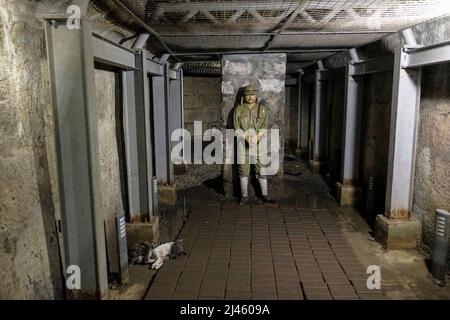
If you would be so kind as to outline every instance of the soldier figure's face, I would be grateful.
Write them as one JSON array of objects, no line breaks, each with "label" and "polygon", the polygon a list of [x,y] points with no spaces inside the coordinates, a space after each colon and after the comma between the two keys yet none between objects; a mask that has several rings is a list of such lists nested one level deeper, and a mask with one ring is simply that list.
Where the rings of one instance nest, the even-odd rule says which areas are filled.
[{"label": "soldier figure's face", "polygon": [[248,95],[244,95],[244,102],[248,104],[250,104],[255,103],[256,99],[256,95],[254,94],[250,94]]}]

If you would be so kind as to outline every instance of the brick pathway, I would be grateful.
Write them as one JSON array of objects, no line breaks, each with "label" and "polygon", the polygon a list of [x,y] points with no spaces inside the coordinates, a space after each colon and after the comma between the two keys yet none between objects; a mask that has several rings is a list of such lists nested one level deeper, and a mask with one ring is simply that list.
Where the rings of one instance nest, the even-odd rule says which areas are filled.
[{"label": "brick pathway", "polygon": [[187,222],[179,237],[184,240],[187,255],[166,262],[153,279],[145,299],[271,299],[292,300],[315,299],[376,299],[383,298],[382,294],[367,289],[366,284],[367,275],[337,226],[333,213],[326,208],[310,208],[283,207],[276,209],[257,206],[238,207],[234,203],[206,204],[193,207]]}]

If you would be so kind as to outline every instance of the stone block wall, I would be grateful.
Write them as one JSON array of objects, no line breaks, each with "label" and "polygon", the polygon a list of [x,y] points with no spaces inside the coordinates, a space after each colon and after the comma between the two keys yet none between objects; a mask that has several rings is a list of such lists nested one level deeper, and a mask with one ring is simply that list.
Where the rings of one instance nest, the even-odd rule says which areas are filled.
[{"label": "stone block wall", "polygon": [[420,114],[416,152],[415,177],[413,201],[413,216],[417,217],[422,223],[422,235],[423,243],[428,249],[432,248],[435,222],[435,209],[440,208],[449,211],[450,207],[450,86],[450,64],[447,64],[423,68],[421,95]]},{"label": "stone block wall", "polygon": [[[0,76],[0,156],[0,299],[63,299],[63,283],[58,238],[55,216],[60,216],[60,204],[56,163],[55,134],[44,26],[38,15],[65,12],[70,2],[57,0],[29,1],[2,0],[0,8],[0,66],[2,70]],[[117,148],[114,143],[115,136],[114,111],[114,75],[100,72],[96,76],[98,88],[99,115],[100,147],[103,156],[101,176],[103,183],[105,215],[110,217],[120,209],[120,198],[117,183]],[[113,34],[104,30],[108,23],[103,14],[90,7],[88,17],[93,19],[93,30],[109,38]],[[119,28],[115,26],[115,35],[119,37]],[[119,38],[129,35],[127,31]]]},{"label": "stone block wall", "polygon": [[[445,177],[449,177],[450,163],[447,152],[450,148],[448,131],[449,125],[449,68],[448,64],[429,67],[423,69],[421,93],[420,116],[418,124],[413,201],[412,215],[422,223],[422,231],[421,244],[426,251],[431,249],[433,238],[435,212],[436,208],[450,209],[450,185]],[[373,215],[384,213],[386,185],[390,122],[391,117],[392,81],[392,71],[366,76],[364,84],[363,123],[362,142],[361,146],[360,185],[364,188],[363,197],[367,197],[368,176],[376,175]],[[450,17],[446,16],[428,21],[412,27],[418,44],[429,45],[450,40]],[[363,58],[369,59],[389,55],[393,55],[404,42],[400,33],[395,33],[385,38],[360,48]],[[342,67],[348,60],[348,56],[339,54],[325,60],[325,64],[329,67]],[[374,216],[368,217],[369,222],[373,222]],[[362,210],[366,209],[363,204]]]},{"label": "stone block wall", "polygon": [[[285,86],[286,64],[286,54],[281,53],[277,54],[255,54],[223,55],[222,60],[222,108],[221,113],[222,129],[229,128],[233,128],[233,117],[234,107],[241,102],[240,89],[249,84],[253,84],[259,91],[257,96],[258,100],[264,103],[268,111],[269,117],[269,129],[280,129],[280,148],[279,152],[280,166],[278,177],[283,175],[284,144],[285,138]],[[236,168],[230,165],[224,165],[224,188],[227,195],[238,194],[237,178],[235,170]]]},{"label": "stone block wall", "polygon": [[116,102],[116,74],[112,72],[96,69],[95,74],[96,103],[97,113],[99,145],[100,173],[100,182],[102,190],[103,210],[108,257],[108,261],[110,265],[110,271],[114,272],[118,272],[117,265],[118,258],[116,252],[116,242],[115,217],[118,213],[124,213],[123,196],[121,188],[123,182],[120,175],[121,170],[119,157],[124,158],[124,154],[119,154],[118,141],[122,138],[117,136],[117,132],[118,126],[122,126],[122,122],[116,120],[116,108],[122,108],[122,106]]},{"label": "stone block wall", "polygon": [[0,9],[0,67],[2,71],[0,75],[0,246],[0,299],[46,299],[61,298],[63,293],[58,243],[58,237],[55,226],[55,211],[59,210],[59,201],[54,182],[56,181],[56,154],[54,148],[54,131],[48,68],[45,47],[45,36],[42,23],[36,16],[38,12],[54,12],[64,6],[64,2],[50,1],[36,2],[3,0]]},{"label": "stone block wall", "polygon": [[[385,72],[366,76],[364,81],[363,102],[362,122],[361,131],[361,152],[360,156],[359,181],[360,185],[364,191],[363,201],[361,208],[370,224],[374,224],[376,215],[384,212],[385,207],[389,144],[392,94],[393,78],[392,72]],[[369,177],[374,176],[374,194],[373,209],[369,208],[367,209],[365,204],[368,194]]]},{"label": "stone block wall", "polygon": [[184,97],[184,126],[193,136],[194,132],[193,129],[194,121],[203,121],[203,131],[213,127],[220,127],[221,94],[221,78],[207,77],[193,77],[185,76],[183,85]]},{"label": "stone block wall", "polygon": [[286,152],[293,154],[295,153],[295,149],[297,146],[297,142],[298,124],[297,126],[298,118],[298,86],[286,86],[286,104],[285,121],[286,143],[285,148]]},{"label": "stone block wall", "polygon": [[330,178],[336,181],[340,180],[341,172],[342,141],[343,125],[344,99],[344,93],[345,88],[343,78],[331,80],[326,82],[327,97],[325,101],[325,107],[327,111],[329,129],[327,133],[327,155],[328,160],[327,163],[328,167],[327,171]]}]

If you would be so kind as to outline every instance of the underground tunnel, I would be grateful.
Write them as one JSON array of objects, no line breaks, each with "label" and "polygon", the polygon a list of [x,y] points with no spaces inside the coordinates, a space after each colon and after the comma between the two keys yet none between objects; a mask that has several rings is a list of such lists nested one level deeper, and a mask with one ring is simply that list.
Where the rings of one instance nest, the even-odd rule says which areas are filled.
[{"label": "underground tunnel", "polygon": [[220,300],[449,300],[450,288],[447,283],[450,272],[450,6],[447,0],[315,0],[263,1],[55,0],[27,1],[0,0],[0,16],[0,170],[0,253],[0,299]]}]

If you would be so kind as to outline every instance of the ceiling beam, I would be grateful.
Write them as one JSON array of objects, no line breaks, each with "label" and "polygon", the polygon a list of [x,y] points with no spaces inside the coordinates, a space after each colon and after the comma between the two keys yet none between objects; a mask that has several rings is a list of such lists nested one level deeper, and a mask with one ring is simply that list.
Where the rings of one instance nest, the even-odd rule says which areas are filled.
[{"label": "ceiling beam", "polygon": [[332,19],[342,10],[342,5],[341,7],[333,9],[333,10],[320,20],[320,24],[324,24],[331,20]]},{"label": "ceiling beam", "polygon": [[306,21],[310,23],[314,23],[318,21],[309,14],[309,13],[304,10],[299,14],[304,18],[305,18]]},{"label": "ceiling beam", "polygon": [[[171,54],[174,56],[179,56],[200,55],[211,55],[234,54],[257,54],[262,52],[259,50],[234,50],[228,51],[222,50],[224,51],[213,51],[209,52],[205,51],[197,52],[179,52]],[[264,53],[309,53],[328,52],[332,53],[337,52],[346,52],[351,48],[328,48],[318,49],[312,48],[310,49],[296,49],[274,50],[269,50]]]},{"label": "ceiling beam", "polygon": [[247,11],[259,22],[265,24],[267,24],[267,20],[259,14],[256,10],[252,9]]},{"label": "ceiling beam", "polygon": [[201,10],[201,13],[213,23],[215,24],[219,24],[219,21],[207,10]]},{"label": "ceiling beam", "polygon": [[166,51],[171,54],[173,53],[172,51],[167,45],[163,38],[153,29],[145,22],[143,21],[138,17],[125,5],[119,0],[113,0],[113,1],[118,7],[123,9],[125,12],[127,14],[139,25],[147,31],[155,36],[161,44]]},{"label": "ceiling beam", "polygon": [[281,33],[283,31],[290,26],[290,25],[295,19],[300,12],[304,10],[306,6],[309,1],[307,0],[301,0],[297,6],[297,7],[290,15],[288,19],[284,23],[282,22],[279,26],[276,31],[276,33],[267,43],[263,49],[263,51],[267,51]]},{"label": "ceiling beam", "polygon": [[198,10],[192,10],[190,11],[177,23],[182,24],[183,24],[187,22],[195,16],[198,12]]},{"label": "ceiling beam", "polygon": [[[224,11],[241,10],[247,11],[248,10],[292,10],[294,1],[240,1],[225,1],[203,2],[184,2],[180,4],[181,1],[173,1],[171,2],[159,2],[156,6],[156,8],[165,12],[186,12],[190,10]],[[331,1],[317,0],[309,0],[306,5],[306,9],[315,9],[319,8],[332,10],[335,6],[335,2]],[[305,1],[299,0],[300,4]]]},{"label": "ceiling beam", "polygon": [[225,22],[228,23],[235,23],[239,17],[246,11],[244,10],[238,10]]},{"label": "ceiling beam", "polygon": [[[267,36],[277,35],[277,32],[254,32],[250,33],[234,32],[209,32],[207,33],[169,33],[161,34],[162,37],[168,37],[166,38],[175,37],[197,37],[206,36],[210,37],[217,36]],[[395,33],[398,31],[387,30],[389,31],[371,30],[363,31],[293,31],[281,32],[279,35],[335,35],[370,34],[386,34]]]}]

